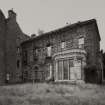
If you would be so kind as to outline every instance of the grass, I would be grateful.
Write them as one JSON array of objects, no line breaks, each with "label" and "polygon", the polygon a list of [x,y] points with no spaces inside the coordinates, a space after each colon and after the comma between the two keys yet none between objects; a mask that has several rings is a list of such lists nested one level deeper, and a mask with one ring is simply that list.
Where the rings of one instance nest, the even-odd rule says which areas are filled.
[{"label": "grass", "polygon": [[43,83],[31,84],[32,83],[28,84],[13,85],[9,86],[1,86],[0,89],[0,105],[105,105],[105,86],[93,85],[89,84],[79,85],[73,85],[67,84],[69,85],[61,84],[51,84]]}]

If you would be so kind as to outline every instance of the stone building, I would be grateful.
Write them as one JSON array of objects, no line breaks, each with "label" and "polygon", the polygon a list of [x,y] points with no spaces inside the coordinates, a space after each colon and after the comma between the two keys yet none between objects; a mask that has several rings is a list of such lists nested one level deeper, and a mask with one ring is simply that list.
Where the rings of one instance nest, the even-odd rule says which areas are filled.
[{"label": "stone building", "polygon": [[20,44],[21,42],[28,39],[29,37],[22,32],[16,20],[16,14],[13,10],[9,10],[8,13],[8,18],[6,18],[1,10],[0,11],[0,84],[3,84],[7,82],[11,83],[15,83],[20,81],[21,72],[21,68],[20,63],[21,65],[20,57],[19,53],[20,54],[19,50]]},{"label": "stone building", "polygon": [[98,29],[96,20],[94,19],[90,19],[92,20],[89,20],[68,25],[64,27],[47,33],[43,33],[43,34],[39,36],[35,36],[35,37],[23,42],[21,45],[22,50],[22,68],[23,80],[26,81],[30,81],[34,79],[36,81],[42,81],[53,80],[56,82],[62,82],[64,81],[71,82],[75,81],[80,82],[84,82],[84,77],[85,79],[84,72],[84,67],[87,65],[96,65],[98,69],[98,72],[101,72],[99,60],[100,48],[100,37]]}]

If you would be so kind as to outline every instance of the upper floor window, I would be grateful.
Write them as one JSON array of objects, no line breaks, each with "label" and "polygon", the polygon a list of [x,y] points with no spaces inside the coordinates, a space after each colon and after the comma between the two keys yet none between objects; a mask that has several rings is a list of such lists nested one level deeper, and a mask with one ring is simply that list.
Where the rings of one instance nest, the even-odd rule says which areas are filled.
[{"label": "upper floor window", "polygon": [[33,50],[31,48],[30,53],[30,62],[33,62]]},{"label": "upper floor window", "polygon": [[33,60],[36,61],[38,56],[38,49],[33,49]]},{"label": "upper floor window", "polygon": [[27,57],[27,51],[23,51],[23,64],[26,65],[27,65],[28,62]]},{"label": "upper floor window", "polygon": [[47,56],[51,56],[51,46],[47,46]]},{"label": "upper floor window", "polygon": [[79,48],[84,48],[84,38],[82,37],[78,39]]},{"label": "upper floor window", "polygon": [[17,54],[20,54],[20,49],[21,48],[17,47]]},{"label": "upper floor window", "polygon": [[20,66],[20,62],[21,61],[17,60],[17,68],[21,67]]},{"label": "upper floor window", "polygon": [[38,56],[38,49],[33,49],[33,54],[34,56]]},{"label": "upper floor window", "polygon": [[62,50],[63,49],[66,48],[66,42],[62,42],[61,45]]}]

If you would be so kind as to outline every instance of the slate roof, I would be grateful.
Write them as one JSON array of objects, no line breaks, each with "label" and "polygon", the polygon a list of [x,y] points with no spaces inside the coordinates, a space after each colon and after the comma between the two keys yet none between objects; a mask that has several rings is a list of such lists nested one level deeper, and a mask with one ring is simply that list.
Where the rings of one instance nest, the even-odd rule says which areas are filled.
[{"label": "slate roof", "polygon": [[41,35],[37,36],[34,38],[30,38],[30,39],[23,42],[22,44],[33,41],[33,40],[40,39],[42,37],[48,36],[49,35],[56,34],[64,32],[73,28],[77,28],[75,27],[86,25],[91,23],[95,23],[96,27],[96,30],[98,34],[99,40],[101,40],[98,28],[96,19],[90,19],[92,20],[80,21],[76,23],[67,25],[61,28],[48,32],[44,33]]}]

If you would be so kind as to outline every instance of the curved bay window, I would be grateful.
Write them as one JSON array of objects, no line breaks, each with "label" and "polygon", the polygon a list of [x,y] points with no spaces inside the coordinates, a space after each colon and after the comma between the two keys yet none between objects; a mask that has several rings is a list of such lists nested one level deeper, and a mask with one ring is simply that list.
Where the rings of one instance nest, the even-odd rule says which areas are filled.
[{"label": "curved bay window", "polygon": [[81,62],[82,64],[81,60],[76,60],[76,61],[73,59],[61,59],[63,60],[58,60],[57,65],[57,80],[65,80],[63,81],[68,80],[81,80]]}]

